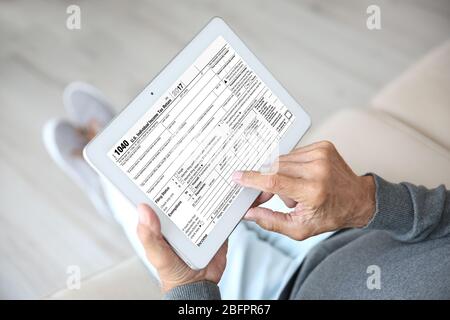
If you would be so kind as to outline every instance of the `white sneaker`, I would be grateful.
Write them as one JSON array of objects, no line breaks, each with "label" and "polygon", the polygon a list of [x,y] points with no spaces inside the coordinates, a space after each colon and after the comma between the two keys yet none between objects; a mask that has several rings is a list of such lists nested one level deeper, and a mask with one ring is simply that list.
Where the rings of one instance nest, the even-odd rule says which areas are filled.
[{"label": "white sneaker", "polygon": [[71,120],[76,127],[87,128],[93,119],[98,123],[101,128],[105,127],[114,117],[114,113],[112,107],[100,91],[91,85],[83,82],[71,82],[65,89],[63,95],[63,100],[64,106]]},{"label": "white sneaker", "polygon": [[43,139],[45,147],[54,161],[86,194],[92,202],[97,211],[103,216],[111,218],[112,214],[108,204],[105,198],[99,177],[95,171],[89,166],[82,156],[81,151],[88,142],[86,138],[68,121],[60,119],[52,119],[47,122],[43,129]]}]

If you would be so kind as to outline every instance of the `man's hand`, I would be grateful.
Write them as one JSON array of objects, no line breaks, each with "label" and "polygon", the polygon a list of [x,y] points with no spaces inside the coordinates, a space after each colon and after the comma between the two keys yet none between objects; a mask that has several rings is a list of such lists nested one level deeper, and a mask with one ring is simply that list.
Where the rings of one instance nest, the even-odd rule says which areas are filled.
[{"label": "man's hand", "polygon": [[[286,155],[280,156],[276,164],[278,168],[276,173],[270,175],[252,171],[234,173],[233,180],[240,185],[263,191],[250,210],[246,214],[245,218],[254,221],[265,229],[281,233],[298,240],[302,240],[321,233],[348,227],[363,227],[369,222],[375,211],[375,184],[372,176],[357,176],[344,161],[331,142],[323,141],[308,146],[296,149]],[[291,213],[286,214],[257,206],[269,200],[274,194],[278,194],[289,208],[295,208]]]},{"label": "man's hand", "polygon": [[166,292],[175,287],[182,285],[199,281],[206,280],[218,283],[223,273],[226,263],[227,241],[216,254],[207,267],[201,270],[193,270],[180,259],[163,237],[161,233],[161,227],[159,219],[153,210],[148,205],[142,204],[138,206],[139,222],[137,229],[138,235],[146,253],[147,258],[153,266],[157,269],[160,279],[163,291]]}]

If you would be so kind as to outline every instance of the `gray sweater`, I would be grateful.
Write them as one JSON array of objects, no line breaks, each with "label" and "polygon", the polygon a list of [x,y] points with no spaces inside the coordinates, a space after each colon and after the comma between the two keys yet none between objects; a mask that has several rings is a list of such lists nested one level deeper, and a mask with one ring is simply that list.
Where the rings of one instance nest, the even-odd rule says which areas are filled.
[{"label": "gray sweater", "polygon": [[[374,175],[376,186],[376,211],[374,217],[365,228],[342,230],[320,243],[310,251],[301,265],[282,292],[280,299],[450,299],[450,193],[443,185],[431,190],[407,183],[396,184],[390,183]],[[165,299],[220,299],[220,291],[215,283],[204,281],[176,287],[165,295]]]}]

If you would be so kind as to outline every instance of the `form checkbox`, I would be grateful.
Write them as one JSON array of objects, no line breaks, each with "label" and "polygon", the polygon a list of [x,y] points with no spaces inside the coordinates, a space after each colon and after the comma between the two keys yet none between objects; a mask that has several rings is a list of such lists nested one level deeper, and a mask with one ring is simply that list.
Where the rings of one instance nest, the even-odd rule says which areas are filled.
[{"label": "form checkbox", "polygon": [[286,111],[285,113],[285,117],[290,120],[292,117],[292,113],[290,111]]}]

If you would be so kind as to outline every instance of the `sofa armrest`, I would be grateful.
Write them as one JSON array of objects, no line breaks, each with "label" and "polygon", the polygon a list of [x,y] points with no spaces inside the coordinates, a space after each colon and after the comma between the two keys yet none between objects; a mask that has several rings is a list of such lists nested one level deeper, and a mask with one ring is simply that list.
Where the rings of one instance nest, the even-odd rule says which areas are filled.
[{"label": "sofa armrest", "polygon": [[398,78],[394,80],[389,84],[373,99],[372,103],[373,107],[384,111],[402,121],[447,149],[450,149],[450,127],[449,123],[450,119],[450,41],[447,42],[431,52],[412,66]]}]

